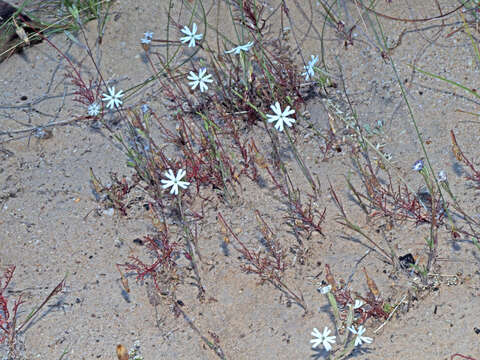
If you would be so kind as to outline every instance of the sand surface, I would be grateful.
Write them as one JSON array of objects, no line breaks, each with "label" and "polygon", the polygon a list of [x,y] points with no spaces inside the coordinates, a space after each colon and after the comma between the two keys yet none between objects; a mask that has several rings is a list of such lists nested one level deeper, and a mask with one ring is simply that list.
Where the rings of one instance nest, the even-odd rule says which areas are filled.
[{"label": "sand surface", "polygon": [[[132,194],[127,216],[106,211],[93,195],[89,168],[107,184],[112,171],[131,180],[134,171],[126,167],[126,157],[110,133],[99,124],[80,120],[68,125],[50,127],[51,136],[42,140],[33,131],[0,138],[0,265],[16,264],[16,272],[7,294],[12,300],[22,292],[24,301],[19,314],[21,320],[67,275],[66,288],[48,304],[18,339],[24,346],[23,355],[28,359],[59,359],[65,351],[64,359],[116,359],[115,346],[120,343],[129,348],[138,340],[143,359],[217,359],[192,329],[165,304],[155,299],[150,281],[139,283],[129,276],[130,294],[124,291],[116,264],[124,263],[129,256],[146,256],[145,248],[137,240],[154,231],[140,192]],[[210,188],[203,193],[215,199],[204,206],[204,218],[199,224],[200,271],[207,297],[202,303],[196,297],[196,289],[186,281],[176,292],[184,311],[205,336],[216,335],[227,359],[326,359],[327,352],[310,348],[311,329],[334,325],[327,299],[316,290],[325,278],[325,263],[338,278],[349,279],[351,290],[366,293],[367,287],[362,269],[366,268],[385,298],[394,304],[410,293],[414,275],[391,276],[391,267],[356,234],[337,223],[338,211],[328,190],[331,181],[350,216],[380,241],[375,225],[367,225],[365,216],[348,191],[345,175],[357,176],[346,145],[323,160],[318,143],[306,136],[308,129],[301,125],[297,143],[308,167],[321,183],[321,194],[314,207],[326,212],[322,235],[315,233],[305,239],[303,259],[286,270],[286,283],[303,294],[309,309],[306,314],[269,283],[261,285],[256,275],[241,273],[239,255],[223,241],[217,217],[219,211],[244,241],[255,249],[262,245],[254,211],[258,209],[285,246],[290,264],[298,251],[297,240],[285,220],[285,204],[268,177],[264,188],[246,178],[241,180],[241,198],[237,206],[230,207]],[[478,195],[465,179],[467,170],[452,154],[449,129],[453,129],[465,153],[477,161],[479,134],[476,118],[457,110],[478,113],[478,99],[446,83],[412,71],[411,64],[474,88],[478,85],[478,64],[468,35],[463,31],[446,36],[463,24],[458,13],[439,20],[411,23],[379,18],[390,41],[402,41],[391,53],[427,147],[434,168],[447,171],[451,187],[472,215],[477,217]],[[372,319],[365,325],[374,343],[359,348],[351,355],[351,359],[449,359],[455,352],[479,358],[480,335],[473,330],[480,327],[480,252],[466,239],[456,241],[445,231],[439,232],[439,255],[434,271],[439,283],[409,302],[408,310],[398,311],[378,333],[373,333],[384,321]],[[343,98],[345,89],[362,125],[383,124],[383,151],[391,153],[396,167],[416,190],[422,186],[422,178],[410,168],[423,155],[391,64],[381,56],[370,25],[359,20],[359,9],[346,0],[348,12],[344,17],[347,29],[356,24],[352,32],[353,45],[344,46],[344,38],[328,27],[324,39],[325,55],[338,89],[329,89],[332,100]],[[51,122],[68,121],[85,115],[85,107],[73,101],[75,88],[66,76],[66,63],[47,42],[31,47],[0,64],[0,131],[23,130]],[[156,39],[165,35],[167,1],[115,1],[101,46],[95,49],[104,79],[115,81],[115,87],[126,89],[148,78],[152,73],[139,41],[145,31],[154,31]],[[304,57],[320,53],[321,8],[314,2],[287,1]],[[410,253],[425,263],[428,226],[405,223],[387,232],[399,256]],[[438,15],[437,1],[379,1],[377,11],[401,18],[424,18]],[[128,108],[146,103],[161,116],[167,118],[157,85],[150,85],[124,102]],[[88,73],[94,74],[84,49],[60,34],[50,40]],[[320,97],[314,97],[305,104],[313,123],[327,129],[328,119]],[[290,152],[284,158],[298,187],[308,192],[308,184]],[[86,37],[93,43],[97,35],[97,22],[86,24]],[[438,0],[445,14],[458,3]],[[253,127],[254,136],[261,140],[265,136],[261,127]],[[297,3],[313,21],[314,29],[300,12]],[[109,117],[116,131],[122,132],[122,124]],[[172,236],[182,242],[181,230],[173,230]]]}]

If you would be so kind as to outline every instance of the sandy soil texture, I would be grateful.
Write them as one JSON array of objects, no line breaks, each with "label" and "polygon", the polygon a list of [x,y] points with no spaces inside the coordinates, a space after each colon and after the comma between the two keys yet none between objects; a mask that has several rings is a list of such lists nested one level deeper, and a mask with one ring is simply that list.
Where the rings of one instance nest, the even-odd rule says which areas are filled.
[{"label": "sandy soil texture", "polygon": [[[317,87],[297,112],[308,111],[310,124],[300,120],[295,124],[295,144],[312,176],[319,181],[318,195],[310,202],[318,217],[325,211],[321,232],[304,232],[288,219],[289,203],[260,165],[260,180],[253,181],[244,176],[234,185],[239,198],[229,204],[219,189],[204,186],[198,194],[191,183],[188,210],[203,215],[195,224],[198,251],[202,256],[197,265],[206,295],[199,301],[191,266],[183,255],[178,261],[178,273],[183,277],[175,292],[176,305],[167,302],[149,277],[137,283],[134,274],[116,268],[133,256],[149,260],[145,237],[156,233],[146,192],[137,187],[126,197],[126,216],[105,206],[95,193],[91,173],[107,185],[113,172],[131,184],[136,176],[114,134],[126,134],[127,127],[117,112],[105,112],[105,123],[87,118],[86,106],[75,101],[77,89],[68,76],[71,71],[66,60],[46,41],[27,48],[0,64],[0,266],[16,265],[14,276],[5,293],[11,304],[21,293],[23,302],[17,317],[22,321],[66,275],[66,285],[18,336],[19,355],[27,359],[116,359],[117,344],[131,348],[137,340],[143,359],[219,359],[200,336],[220,346],[226,359],[328,359],[327,351],[310,347],[312,329],[335,328],[335,319],[326,297],[316,289],[326,284],[327,263],[338,283],[342,280],[355,295],[369,293],[365,272],[375,283],[384,302],[396,310],[390,318],[372,317],[364,324],[373,342],[356,348],[348,358],[362,360],[449,359],[458,352],[465,359],[480,359],[480,251],[468,236],[452,237],[447,216],[438,231],[438,253],[425,283],[417,270],[395,270],[366,238],[340,223],[340,212],[329,189],[333,187],[349,217],[368,236],[400,257],[411,253],[419,269],[427,264],[430,224],[411,221],[390,223],[387,219],[365,214],[346,180],[365,193],[358,165],[353,161],[349,129],[331,114],[347,117],[354,110],[362,129],[384,154],[391,154],[392,173],[399,174],[418,195],[426,188],[421,174],[412,170],[413,163],[424,156],[397,78],[401,81],[434,170],[445,170],[451,189],[473,220],[478,220],[478,188],[466,178],[472,171],[454,156],[450,129],[464,152],[477,165],[479,136],[477,84],[480,67],[474,45],[480,36],[476,24],[470,24],[471,38],[460,15],[473,20],[476,3],[452,13],[462,2],[442,0],[408,1],[379,1],[374,10],[389,17],[376,16],[354,1],[339,1],[332,9],[344,25],[324,26],[325,10],[318,1],[286,0],[291,18],[273,21],[272,32],[289,26],[289,38],[300,74],[303,70],[302,58],[323,54],[332,85],[325,92]],[[144,32],[154,31],[154,39],[166,39],[168,1],[114,1],[101,44],[97,45],[98,21],[87,22],[84,34],[74,34],[76,42],[61,33],[48,40],[69,57],[85,78],[95,79],[97,74],[83,45],[88,41],[104,79],[119,89],[130,89],[154,74],[140,42]],[[268,253],[257,212],[285,250],[286,269],[282,280],[296,293],[303,295],[307,312],[275,286],[241,270],[243,259],[235,249],[235,238],[221,227],[220,214],[240,240],[253,249]],[[175,131],[175,114],[165,106],[163,86],[154,81],[124,100],[123,108],[138,111],[146,103],[171,131]],[[280,153],[295,187],[301,190],[305,205],[312,191],[285,138],[280,139]],[[227,37],[233,33],[225,1],[205,1],[204,6],[213,25],[222,28]],[[167,220],[172,241],[185,242],[172,197],[166,191],[163,197],[170,210]],[[266,162],[271,160],[270,140],[263,126],[242,127],[265,153]],[[174,19],[182,26],[190,20],[187,2],[177,1],[171,7],[180,15]],[[314,134],[313,128],[335,131],[329,152]],[[413,69],[413,67],[454,80],[472,90],[473,94]],[[448,199],[453,223],[466,230],[465,219]],[[204,48],[185,64],[208,64],[210,56]],[[279,1],[265,1],[264,18],[278,14]],[[382,26],[389,54],[382,53],[378,23]],[[166,52],[163,42],[153,42],[151,51]],[[185,59],[193,50],[176,44]],[[126,292],[121,277],[127,276],[131,292]],[[183,35],[170,24],[171,38]],[[2,346],[0,352],[7,359],[8,347]],[[211,32],[206,38],[213,46],[215,39]],[[425,19],[416,22],[397,19]]]}]

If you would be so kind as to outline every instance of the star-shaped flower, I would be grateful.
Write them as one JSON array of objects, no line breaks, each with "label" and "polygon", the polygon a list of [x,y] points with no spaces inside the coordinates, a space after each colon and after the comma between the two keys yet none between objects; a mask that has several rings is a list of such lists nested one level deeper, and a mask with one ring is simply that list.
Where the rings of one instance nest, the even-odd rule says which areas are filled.
[{"label": "star-shaped flower", "polygon": [[121,90],[117,93],[115,93],[115,87],[108,87],[108,90],[109,94],[105,94],[104,92],[102,100],[104,102],[108,102],[106,106],[106,107],[110,109],[114,109],[116,106],[117,108],[122,104],[122,100],[120,98],[124,95],[122,90]]},{"label": "star-shaped flower", "polygon": [[253,45],[255,43],[252,41],[242,45],[240,45],[230,50],[224,52],[228,54],[232,53],[236,54],[240,54],[241,51],[248,52]]},{"label": "star-shaped flower", "polygon": [[187,43],[188,41],[188,47],[196,47],[196,43],[197,39],[198,41],[202,39],[203,35],[204,34],[196,34],[197,30],[197,26],[195,22],[192,25],[192,30],[190,30],[186,25],[182,30],[181,28],[181,32],[187,35],[179,39],[183,43]]},{"label": "star-shaped flower", "polygon": [[372,343],[373,339],[369,337],[363,336],[366,330],[363,326],[364,325],[360,325],[357,331],[354,326],[348,328],[352,333],[357,335],[355,339],[355,346],[359,346],[360,345],[364,342],[369,344]]},{"label": "star-shaped flower", "polygon": [[198,85],[201,92],[203,92],[207,90],[208,90],[208,85],[207,87],[206,83],[210,83],[214,80],[211,79],[212,75],[209,74],[205,75],[206,73],[206,69],[202,67],[199,71],[198,75],[193,72],[190,72],[188,77],[186,77],[190,80],[189,85],[190,85],[192,90],[195,90]]},{"label": "star-shaped flower", "polygon": [[314,71],[314,67],[315,65],[318,61],[318,56],[315,56],[311,55],[311,59],[305,67],[304,65],[304,69],[307,70],[300,75],[305,76],[305,80],[307,81],[311,78],[309,77],[313,77],[315,73]]},{"label": "star-shaped flower", "polygon": [[100,112],[100,105],[95,102],[92,102],[88,107],[88,114],[91,116],[97,116]]},{"label": "star-shaped flower", "polygon": [[179,186],[184,189],[186,189],[190,183],[185,181],[181,181],[182,178],[186,175],[186,171],[182,169],[179,170],[176,176],[174,174],[171,168],[165,174],[168,180],[162,179],[161,181],[163,185],[161,186],[165,189],[171,187],[170,194],[173,194],[178,195],[178,188]]},{"label": "star-shaped flower", "polygon": [[327,328],[329,327],[325,327],[323,333],[322,333],[316,328],[314,328],[311,334],[313,336],[317,338],[315,338],[310,340],[310,343],[312,343],[312,347],[315,348],[321,345],[325,348],[326,351],[330,351],[332,348],[331,344],[335,344],[336,342],[336,337],[334,336],[330,336],[328,335],[332,332]]},{"label": "star-shaped flower", "polygon": [[284,128],[284,123],[289,127],[291,127],[293,122],[294,124],[296,120],[287,116],[295,113],[295,110],[291,109],[289,105],[282,113],[278,100],[274,105],[271,105],[271,109],[276,115],[267,114],[267,119],[269,123],[276,122],[274,126],[277,130],[282,132]]}]

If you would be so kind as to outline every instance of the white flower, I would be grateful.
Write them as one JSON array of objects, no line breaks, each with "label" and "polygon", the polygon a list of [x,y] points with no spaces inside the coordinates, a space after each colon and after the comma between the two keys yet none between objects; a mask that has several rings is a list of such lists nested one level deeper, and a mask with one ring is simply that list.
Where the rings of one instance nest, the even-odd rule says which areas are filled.
[{"label": "white flower", "polygon": [[317,289],[321,294],[326,294],[330,292],[332,287],[331,285],[326,285],[328,286],[324,286]]},{"label": "white flower", "polygon": [[335,344],[336,342],[336,337],[334,336],[330,336],[328,335],[332,332],[327,328],[329,327],[325,327],[323,333],[322,333],[316,328],[314,328],[311,334],[313,336],[317,338],[315,338],[310,340],[310,343],[312,343],[312,347],[315,348],[319,346],[319,345],[323,345],[326,351],[330,351],[332,348],[331,344]]},{"label": "white flower", "polygon": [[358,309],[362,307],[365,303],[361,300],[357,299],[355,300],[354,309]]},{"label": "white flower", "polygon": [[311,59],[305,67],[304,65],[304,69],[307,70],[300,75],[305,76],[305,80],[307,81],[311,78],[309,77],[313,77],[315,73],[314,71],[314,67],[315,65],[318,61],[318,56],[315,56],[311,55]]},{"label": "white flower", "polygon": [[421,159],[419,160],[417,160],[412,167],[412,170],[417,171],[421,171],[423,169],[424,165],[424,161]]},{"label": "white flower", "polygon": [[196,40],[201,40],[203,36],[203,34],[196,34],[197,30],[197,26],[195,22],[192,25],[192,30],[191,30],[186,26],[180,31],[186,35],[187,36],[180,38],[181,43],[185,43],[189,42],[188,47],[195,47],[196,45]]},{"label": "white flower", "polygon": [[108,87],[108,90],[109,94],[103,94],[103,99],[101,100],[105,102],[108,101],[106,107],[110,109],[114,109],[114,107],[119,107],[122,103],[123,102],[119,99],[124,95],[122,90],[121,90],[117,93],[115,93],[115,87]]},{"label": "white flower", "polygon": [[182,169],[179,170],[176,176],[174,174],[171,168],[165,174],[165,175],[168,179],[169,180],[162,179],[161,181],[164,185],[161,186],[165,189],[166,189],[170,187],[172,188],[169,194],[173,194],[178,195],[178,188],[179,186],[184,189],[186,189],[190,183],[189,182],[181,181],[180,180],[186,175],[186,171]]},{"label": "white flower", "polygon": [[446,182],[447,180],[447,175],[445,171],[443,170],[441,170],[438,174],[438,181],[441,182]]},{"label": "white flower", "polygon": [[200,69],[198,74],[197,76],[194,72],[190,72],[190,74],[187,78],[190,80],[189,85],[190,85],[192,90],[195,90],[196,87],[199,86],[201,92],[208,90],[208,85],[207,87],[206,83],[210,83],[214,80],[211,79],[212,75],[208,74],[209,75],[204,75],[206,74],[206,70],[207,69],[204,68]]},{"label": "white flower", "polygon": [[252,41],[242,45],[240,45],[230,50],[224,52],[228,54],[232,53],[236,54],[240,54],[241,51],[248,52],[251,47],[253,46],[254,42]]},{"label": "white flower", "polygon": [[282,113],[278,100],[274,105],[271,105],[271,109],[276,114],[274,115],[267,114],[267,119],[269,123],[277,121],[274,127],[279,131],[283,131],[284,127],[284,122],[290,128],[294,122],[295,124],[295,119],[288,117],[288,115],[294,114],[295,110],[291,110],[289,105]]},{"label": "white flower", "polygon": [[95,102],[92,102],[88,107],[88,114],[91,116],[97,116],[100,112],[100,105]]},{"label": "white flower", "polygon": [[360,325],[357,332],[354,326],[348,328],[352,333],[357,335],[355,341],[355,346],[361,345],[363,341],[364,342],[369,344],[372,343],[373,339],[369,337],[363,336],[361,336],[365,333],[366,329],[361,325]]},{"label": "white flower", "polygon": [[151,43],[151,39],[145,37],[141,39],[141,43],[144,44],[149,44]]}]

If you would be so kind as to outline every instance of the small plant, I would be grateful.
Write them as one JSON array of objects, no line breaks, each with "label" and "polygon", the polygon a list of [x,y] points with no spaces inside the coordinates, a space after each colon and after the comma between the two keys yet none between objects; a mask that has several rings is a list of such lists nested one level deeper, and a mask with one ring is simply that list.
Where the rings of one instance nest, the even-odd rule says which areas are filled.
[{"label": "small plant", "polygon": [[220,213],[218,214],[218,218],[225,241],[229,244],[228,236],[229,232],[235,240],[235,244],[232,244],[235,250],[241,254],[245,262],[241,267],[242,271],[255,274],[260,277],[261,283],[268,282],[273,285],[283,293],[287,295],[289,299],[295,301],[306,313],[307,305],[302,294],[298,295],[287,286],[283,279],[283,275],[289,264],[285,261],[286,253],[282,248],[279,242],[273,237],[275,236],[273,232],[263,219],[257,209],[255,212],[265,244],[267,250],[266,253],[260,250],[256,251],[249,249],[238,237],[232,230]]},{"label": "small plant", "polygon": [[330,335],[331,331],[327,326],[322,333],[315,328],[311,334],[314,338],[310,340],[313,349],[322,346],[328,353],[328,359],[335,360],[343,359],[353,353],[355,347],[372,343],[373,339],[365,335],[366,329],[363,324],[371,317],[387,319],[388,313],[384,310],[385,305],[373,280],[370,279],[365,269],[364,271],[369,289],[369,293],[363,297],[357,294],[353,297],[351,291],[347,289],[347,285],[339,285],[335,280],[329,266],[326,265],[326,285],[318,289],[320,293],[326,295],[332,310],[335,320],[336,330],[337,336]]},{"label": "small plant", "polygon": [[293,187],[293,184],[287,173],[286,178],[286,185],[279,183],[267,164],[264,166],[275,186],[286,200],[289,214],[285,217],[289,220],[289,225],[294,229],[295,233],[298,231],[305,232],[307,239],[315,231],[324,236],[322,229],[322,224],[325,218],[326,208],[322,211],[318,210],[316,206],[311,203],[317,200],[315,195],[308,195],[308,205],[302,204],[301,190]]},{"label": "small plant", "polygon": [[0,345],[6,343],[8,347],[7,356],[7,360],[14,360],[22,358],[22,356],[18,350],[18,335],[27,328],[26,327],[44,306],[49,302],[51,298],[60,293],[65,288],[65,278],[55,287],[39,306],[35,307],[19,325],[18,312],[20,307],[24,302],[21,295],[16,299],[12,306],[9,302],[6,292],[8,286],[13,277],[15,269],[14,264],[5,269],[4,273],[0,278]]}]

